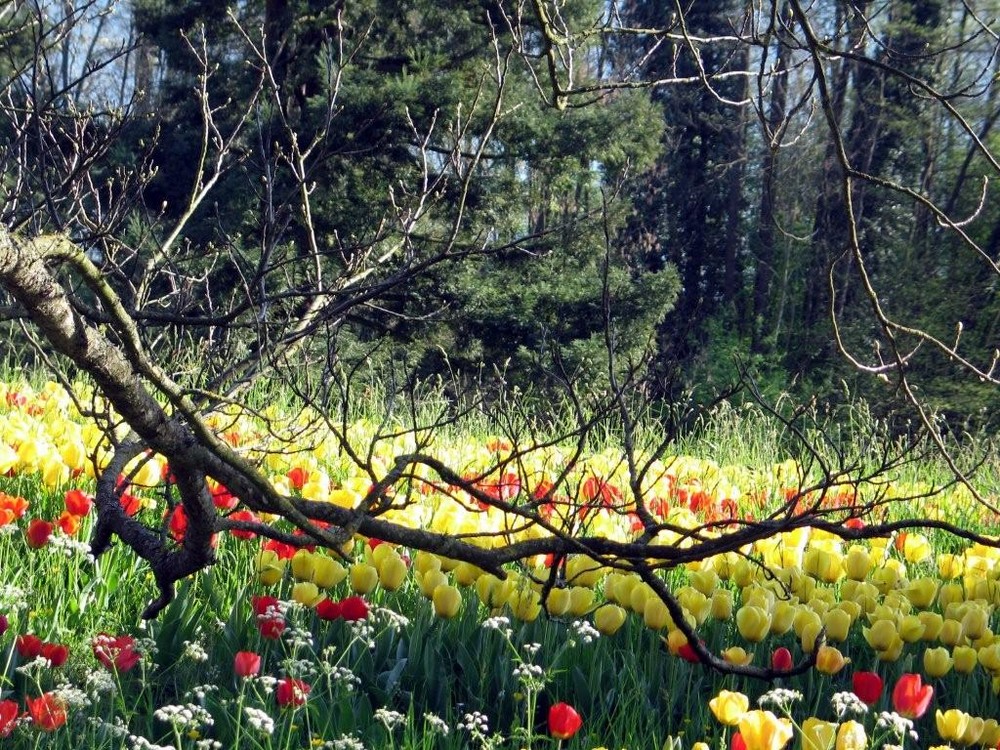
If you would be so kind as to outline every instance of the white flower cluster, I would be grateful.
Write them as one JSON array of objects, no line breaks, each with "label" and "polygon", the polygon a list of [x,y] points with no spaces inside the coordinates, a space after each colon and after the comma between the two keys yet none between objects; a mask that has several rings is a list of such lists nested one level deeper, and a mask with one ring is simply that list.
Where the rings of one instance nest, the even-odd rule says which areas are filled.
[{"label": "white flower cluster", "polygon": [[537,643],[527,643],[522,646],[522,649],[529,658],[533,658],[541,649],[541,644]]},{"label": "white flower cluster", "polygon": [[575,620],[571,623],[571,627],[574,632],[574,643],[577,639],[581,643],[588,645],[596,640],[600,637],[600,633],[588,620]]},{"label": "white flower cluster", "polygon": [[219,685],[212,683],[214,684],[207,684],[197,685],[185,692],[184,697],[188,700],[195,700],[203,704],[207,695],[211,693],[218,692],[220,689]]},{"label": "white flower cluster", "polygon": [[180,658],[188,659],[194,662],[199,663],[208,662],[209,656],[207,652],[200,642],[196,641],[184,641],[184,649]]},{"label": "white flower cluster", "polygon": [[266,711],[250,706],[244,706],[244,714],[248,723],[253,729],[266,735],[272,735],[276,726],[273,719]]},{"label": "white flower cluster", "polygon": [[195,746],[196,750],[222,750],[222,744],[220,741],[209,738],[205,738],[196,741]]},{"label": "white flower cluster", "polygon": [[424,714],[423,718],[426,726],[433,732],[439,733],[443,736],[447,736],[450,732],[450,728],[446,721],[435,714],[429,712]]},{"label": "white flower cluster", "polygon": [[66,684],[57,687],[53,692],[63,703],[67,709],[80,709],[89,707],[93,702],[87,692],[70,684]]},{"label": "white flower cluster", "polygon": [[466,713],[461,721],[457,725],[460,730],[466,730],[470,732],[477,733],[484,735],[489,732],[488,717],[479,711],[475,711],[470,713]]},{"label": "white flower cluster", "polygon": [[367,619],[351,621],[350,625],[353,639],[365,644],[370,649],[375,649],[375,644],[374,637],[375,633],[375,629],[372,623]]},{"label": "white flower cluster", "polygon": [[332,681],[338,683],[349,692],[352,692],[355,688],[361,684],[361,680],[350,668],[334,665],[329,665],[326,670]]},{"label": "white flower cluster", "polygon": [[786,709],[796,702],[802,700],[803,695],[800,691],[782,688],[775,688],[759,696],[758,705],[763,708],[770,705],[778,709]]},{"label": "white flower cluster", "polygon": [[373,610],[373,616],[383,622],[387,627],[395,632],[398,632],[406,628],[410,625],[410,620],[403,615],[388,608],[378,607]]},{"label": "white flower cluster", "polygon": [[481,627],[487,630],[495,630],[502,633],[505,637],[510,638],[512,635],[512,631],[509,626],[511,621],[505,616],[496,616],[487,619],[482,622]]},{"label": "white flower cluster", "polygon": [[20,665],[14,670],[18,673],[30,676],[36,672],[42,673],[51,669],[52,665],[51,661],[43,656],[40,655],[35,657],[31,660]]},{"label": "white flower cluster", "polygon": [[309,630],[298,627],[289,627],[283,632],[282,637],[291,649],[313,649],[313,635]]},{"label": "white flower cluster", "polygon": [[319,672],[319,667],[314,659],[299,659],[289,658],[282,661],[281,666],[286,676],[301,679],[313,678]]},{"label": "white flower cluster", "polygon": [[919,738],[915,730],[913,721],[902,716],[897,713],[884,711],[879,713],[876,722],[876,728],[890,732],[900,738],[908,736],[916,742]]},{"label": "white flower cluster", "polygon": [[530,663],[521,663],[514,668],[513,672],[513,676],[522,683],[530,687],[541,686],[544,682],[544,670],[541,666]]},{"label": "white flower cluster", "polygon": [[212,726],[214,721],[210,713],[203,707],[190,703],[182,705],[168,705],[157,709],[154,713],[155,718],[183,730],[197,729],[202,726]]},{"label": "white flower cluster", "polygon": [[831,703],[838,720],[842,720],[849,714],[863,715],[868,713],[868,707],[853,691],[844,691],[833,694],[831,698]]},{"label": "white flower cluster", "polygon": [[[17,610],[29,609],[29,592],[15,585],[8,584],[0,586],[0,612],[9,612]],[[18,530],[17,525],[12,524],[2,527],[0,529],[7,529]]]},{"label": "white flower cluster", "polygon": [[380,708],[374,711],[373,717],[384,725],[390,731],[396,727],[405,723],[406,718],[403,714],[396,711],[384,708]]},{"label": "white flower cluster", "polygon": [[99,730],[117,739],[123,739],[127,737],[131,742],[132,738],[127,727],[121,717],[115,716],[112,721],[108,721],[101,717],[88,717],[87,723]]},{"label": "white flower cluster", "polygon": [[91,551],[90,543],[88,543],[63,534],[52,534],[45,549],[52,553],[57,553],[71,559],[77,557],[81,557],[88,563],[93,565],[96,561]]},{"label": "white flower cluster", "polygon": [[363,742],[356,736],[352,734],[350,735],[343,735],[339,738],[326,743],[321,747],[325,750],[366,750]]},{"label": "white flower cluster", "polygon": [[268,695],[272,694],[277,684],[278,679],[272,675],[258,675],[257,677],[251,678],[259,684],[264,694]]},{"label": "white flower cluster", "polygon": [[129,735],[130,746],[132,750],[174,750],[172,745],[168,746],[155,744],[144,737],[136,735]]},{"label": "white flower cluster", "polygon": [[85,684],[87,692],[92,698],[96,699],[103,695],[108,694],[116,690],[116,684],[112,673],[106,669],[101,669],[88,672],[85,679]]}]

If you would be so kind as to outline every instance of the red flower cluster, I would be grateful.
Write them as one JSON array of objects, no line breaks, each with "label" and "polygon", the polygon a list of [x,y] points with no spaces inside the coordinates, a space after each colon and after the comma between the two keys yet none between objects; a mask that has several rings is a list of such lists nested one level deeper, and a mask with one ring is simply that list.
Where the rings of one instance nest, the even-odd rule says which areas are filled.
[{"label": "red flower cluster", "polygon": [[133,637],[126,635],[113,636],[105,633],[99,633],[92,641],[92,648],[94,655],[100,663],[108,669],[122,673],[128,672],[141,661],[142,655],[135,648],[135,641]]},{"label": "red flower cluster", "polygon": [[258,628],[262,637],[276,641],[286,629],[286,621],[280,609],[278,598],[271,596],[253,596],[252,604]]},{"label": "red flower cluster", "polygon": [[367,619],[369,612],[369,608],[366,601],[361,596],[351,596],[337,602],[328,599],[324,599],[316,605],[315,610],[320,619],[328,620],[343,619],[349,622]]},{"label": "red flower cluster", "polygon": [[22,659],[29,660],[42,657],[48,660],[52,667],[60,667],[67,661],[69,653],[69,646],[44,641],[32,634],[27,634],[17,637],[15,645],[16,649]]}]

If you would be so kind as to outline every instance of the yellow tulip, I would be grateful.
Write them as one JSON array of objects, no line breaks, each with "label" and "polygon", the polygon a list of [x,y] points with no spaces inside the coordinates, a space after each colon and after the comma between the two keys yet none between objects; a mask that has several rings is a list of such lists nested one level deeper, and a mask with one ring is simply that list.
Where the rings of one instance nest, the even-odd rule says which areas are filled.
[{"label": "yellow tulip", "polygon": [[943,617],[938,612],[921,611],[917,616],[924,625],[924,633],[922,639],[929,642],[937,640],[943,627],[944,621]]},{"label": "yellow tulip", "polygon": [[817,671],[826,674],[832,675],[838,673],[850,660],[845,658],[841,652],[836,648],[828,646],[822,646],[817,653],[816,664]]},{"label": "yellow tulip", "polygon": [[958,577],[962,575],[964,571],[964,560],[962,556],[951,554],[941,554],[937,556],[937,565],[940,578],[944,580],[950,580]]},{"label": "yellow tulip", "polygon": [[899,623],[898,631],[901,639],[907,643],[914,643],[922,638],[924,631],[924,624],[917,615],[906,615]]},{"label": "yellow tulip", "polygon": [[963,635],[970,640],[974,640],[981,637],[988,624],[989,619],[989,615],[987,611],[980,607],[976,606],[969,609],[966,613],[961,622]]},{"label": "yellow tulip", "polygon": [[925,577],[912,580],[906,588],[905,593],[910,602],[916,607],[920,609],[928,609],[936,599],[939,586],[939,582],[935,579]]},{"label": "yellow tulip", "polygon": [[713,714],[720,723],[729,726],[736,726],[749,708],[749,698],[742,693],[723,690],[709,701],[709,707]]},{"label": "yellow tulip", "polygon": [[508,603],[515,618],[523,622],[532,622],[537,618],[541,611],[541,607],[540,598],[538,592],[528,588],[522,588],[511,593]]},{"label": "yellow tulip", "polygon": [[800,638],[800,644],[804,653],[810,653],[815,650],[817,640],[822,630],[823,625],[819,622],[808,622],[802,630]]},{"label": "yellow tulip", "polygon": [[457,587],[447,584],[437,586],[432,594],[432,600],[434,612],[436,616],[444,619],[450,619],[456,616],[460,609],[462,602],[461,592]]},{"label": "yellow tulip", "polygon": [[970,717],[968,725],[959,742],[964,745],[969,746],[977,743],[982,744],[981,739],[985,730],[986,723],[985,720],[979,717]]},{"label": "yellow tulip", "polygon": [[462,562],[454,568],[454,574],[456,583],[461,586],[469,586],[475,583],[476,579],[484,572],[479,567],[467,562]]},{"label": "yellow tulip", "polygon": [[852,719],[841,724],[838,729],[835,747],[836,750],[864,750],[867,746],[867,736],[863,725]]},{"label": "yellow tulip", "polygon": [[378,570],[373,565],[366,563],[356,563],[350,566],[350,575],[351,587],[354,592],[358,594],[366,594],[371,592],[379,582]]},{"label": "yellow tulip", "polygon": [[835,608],[830,610],[823,615],[823,625],[826,629],[828,639],[837,642],[842,642],[847,639],[852,622],[849,614],[841,608]]},{"label": "yellow tulip", "polygon": [[905,560],[912,564],[917,564],[929,559],[933,556],[933,549],[927,537],[919,534],[907,533],[904,541],[903,550]]},{"label": "yellow tulip", "polygon": [[821,720],[814,717],[809,717],[803,722],[801,730],[802,750],[832,750],[835,744],[838,725],[835,723]]},{"label": "yellow tulip", "polygon": [[896,629],[895,623],[889,620],[878,620],[872,624],[871,628],[863,628],[863,634],[865,639],[874,650],[879,651],[889,649],[894,645],[895,641],[900,639]]},{"label": "yellow tulip", "polygon": [[942,677],[950,671],[954,663],[952,657],[946,648],[942,647],[930,648],[925,650],[923,658],[924,670],[929,677],[936,678]]},{"label": "yellow tulip", "polygon": [[946,619],[943,623],[941,630],[938,637],[941,643],[947,646],[955,646],[963,641],[962,625],[959,621],[952,619]]},{"label": "yellow tulip", "polygon": [[379,581],[383,588],[390,591],[398,590],[403,584],[407,577],[408,571],[406,564],[401,557],[396,552],[383,558],[378,566]]},{"label": "yellow tulip", "polygon": [[771,712],[762,710],[754,710],[745,712],[738,722],[739,731],[745,743],[747,750],[781,750],[793,736],[793,729],[791,723],[785,719],[780,719]]},{"label": "yellow tulip", "polygon": [[710,613],[713,618],[720,621],[727,621],[732,617],[734,605],[733,594],[727,589],[718,589],[713,594],[711,600],[711,608]]},{"label": "yellow tulip", "polygon": [[665,604],[659,598],[649,598],[646,603],[643,613],[643,619],[646,626],[655,630],[659,630],[667,627],[673,625],[673,621]]},{"label": "yellow tulip", "polygon": [[313,607],[324,598],[315,583],[305,581],[301,581],[294,584],[292,591],[292,598],[297,602],[308,607]]},{"label": "yellow tulip", "polygon": [[864,547],[860,545],[852,545],[848,550],[843,563],[846,574],[849,580],[862,581],[866,579],[873,566],[871,557],[868,550]]},{"label": "yellow tulip", "polygon": [[707,569],[694,572],[690,576],[690,582],[692,587],[707,597],[712,596],[719,582],[719,577],[713,569]]},{"label": "yellow tulip", "polygon": [[[432,569],[422,575],[419,581],[420,588],[422,593],[426,598],[431,599],[434,591],[437,587],[448,583],[448,577],[441,569]],[[352,579],[353,577],[353,566],[352,568]]]},{"label": "yellow tulip", "polygon": [[758,607],[750,605],[741,607],[736,614],[736,621],[737,627],[742,637],[751,642],[761,642],[770,631],[771,617],[768,612]]},{"label": "yellow tulip", "polygon": [[622,608],[613,604],[607,604],[597,609],[594,615],[594,623],[598,631],[604,635],[613,635],[621,628],[625,621],[626,617],[626,611]]},{"label": "yellow tulip", "polygon": [[326,555],[315,554],[313,558],[313,576],[312,581],[318,586],[322,588],[328,589],[337,585],[347,577],[348,573],[346,568],[338,561]]},{"label": "yellow tulip", "polygon": [[556,617],[560,617],[568,611],[570,604],[570,590],[565,588],[552,588],[549,592],[545,602],[546,609],[549,615]]},{"label": "yellow tulip", "polygon": [[748,653],[744,648],[737,646],[725,649],[720,654],[727,663],[744,666],[750,664],[753,658],[753,653]]},{"label": "yellow tulip", "polygon": [[988,671],[994,674],[1000,673],[1000,644],[995,644],[990,646],[978,649],[977,657],[980,664]]},{"label": "yellow tulip", "polygon": [[440,570],[442,565],[441,560],[437,555],[419,550],[414,557],[413,562],[414,569],[420,573],[424,574],[431,570]]},{"label": "yellow tulip", "polygon": [[291,559],[290,564],[292,575],[297,581],[311,581],[313,578],[314,570],[313,553],[305,549],[300,549],[295,553]]},{"label": "yellow tulip", "polygon": [[792,628],[794,619],[798,610],[797,606],[790,601],[784,600],[780,600],[775,603],[772,616],[769,632],[774,635],[782,635],[788,632]]},{"label": "yellow tulip", "polygon": [[957,709],[952,708],[944,712],[937,710],[935,714],[936,725],[938,733],[943,739],[950,741],[959,741],[962,737],[967,729],[971,717],[966,713]]},{"label": "yellow tulip", "polygon": [[568,611],[575,617],[580,617],[589,613],[593,605],[595,594],[594,589],[581,586],[574,586],[569,589],[569,606]]},{"label": "yellow tulip", "polygon": [[945,583],[940,586],[938,593],[938,605],[941,610],[945,610],[950,603],[955,602],[961,602],[965,600],[965,594],[963,586],[957,583]]},{"label": "yellow tulip", "polygon": [[980,744],[989,748],[996,748],[1000,741],[1000,723],[995,719],[985,719],[982,733],[980,737]]},{"label": "yellow tulip", "polygon": [[474,585],[481,602],[488,608],[495,609],[502,607],[507,601],[514,585],[510,578],[501,580],[492,574],[487,573],[479,577]]},{"label": "yellow tulip", "polygon": [[283,576],[284,571],[287,561],[280,559],[276,552],[272,550],[263,550],[258,557],[257,566],[258,576],[261,583],[266,586],[270,586],[279,582]]},{"label": "yellow tulip", "polygon": [[956,646],[953,650],[952,655],[955,671],[962,674],[969,674],[975,669],[978,663],[978,655],[976,649],[968,646]]}]

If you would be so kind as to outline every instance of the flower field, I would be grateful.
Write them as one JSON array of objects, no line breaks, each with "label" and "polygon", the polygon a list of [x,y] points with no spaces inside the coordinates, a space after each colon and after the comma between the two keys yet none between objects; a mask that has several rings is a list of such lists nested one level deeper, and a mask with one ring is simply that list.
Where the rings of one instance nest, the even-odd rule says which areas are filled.
[{"label": "flower field", "polygon": [[[86,544],[94,520],[94,468],[108,458],[107,440],[77,410],[92,397],[81,388],[76,402],[58,386],[0,385],[0,746],[19,748],[671,748],[915,748],[1000,747],[1000,550],[927,530],[850,543],[825,530],[804,528],[660,573],[706,648],[733,664],[756,664],[786,671],[813,653],[815,666],[769,683],[714,671],[701,664],[662,600],[633,572],[601,566],[585,554],[571,555],[550,586],[551,560],[540,556],[498,578],[470,564],[359,537],[338,554],[261,538],[238,526],[217,535],[215,566],[186,581],[161,617],[145,623],[138,616],[156,588],[143,563],[121,544],[94,561]],[[620,451],[608,446],[576,457],[567,473],[568,450],[544,447],[492,475],[483,472],[512,448],[503,438],[441,432],[430,447],[435,455],[499,498],[552,497],[540,510],[549,528],[628,542],[638,527]],[[642,491],[650,510],[669,523],[654,542],[685,546],[684,528],[766,515],[808,484],[808,477],[793,461],[722,465],[707,455],[661,456]],[[265,415],[222,411],[211,420],[219,436],[249,459],[264,466],[283,493],[354,508],[372,482],[306,414],[287,418],[273,405]],[[538,537],[548,531],[417,474],[396,491],[407,498],[386,515],[405,525],[475,538],[482,546]],[[184,537],[188,521],[173,500],[169,465],[146,455],[127,468],[119,483],[122,507],[177,540]],[[893,515],[957,519],[972,530],[989,533],[995,522],[958,489],[914,501],[876,506]],[[413,449],[414,434],[375,441],[376,425],[359,419],[347,432],[388,470],[394,454]],[[223,487],[211,488],[216,507],[232,521],[260,521]],[[920,496],[920,476],[877,487],[880,498]],[[829,506],[852,505],[867,488],[847,484],[816,500]],[[851,515],[844,523],[862,527],[868,519]],[[548,493],[554,481],[568,491]]]}]

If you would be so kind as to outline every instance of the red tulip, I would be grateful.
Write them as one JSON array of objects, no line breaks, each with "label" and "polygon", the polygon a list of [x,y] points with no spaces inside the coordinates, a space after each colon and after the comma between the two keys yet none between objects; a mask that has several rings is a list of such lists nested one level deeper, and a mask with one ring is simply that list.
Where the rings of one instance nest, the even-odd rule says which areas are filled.
[{"label": "red tulip", "polygon": [[365,600],[359,596],[351,596],[344,599],[340,602],[341,608],[341,616],[348,622],[366,619],[369,613],[369,608]]},{"label": "red tulip", "polygon": [[37,518],[31,520],[25,532],[26,540],[29,547],[36,549],[43,547],[48,541],[55,526],[51,523]]},{"label": "red tulip", "polygon": [[68,511],[63,511],[60,515],[56,522],[64,534],[68,536],[74,536],[79,530],[81,523],[81,517],[73,514]]},{"label": "red tulip", "polygon": [[873,672],[867,672],[863,671],[854,673],[852,680],[852,685],[853,691],[861,701],[870,706],[876,705],[881,695],[883,688],[883,680],[879,675]]},{"label": "red tulip", "polygon": [[32,634],[26,634],[17,637],[15,643],[16,649],[21,658],[27,660],[33,659],[40,655],[42,651],[43,643],[40,638]]},{"label": "red tulip", "polygon": [[793,660],[792,655],[789,649],[784,647],[779,647],[772,652],[771,661],[771,665],[774,670],[781,671],[787,671],[791,669],[793,665]]},{"label": "red tulip", "polygon": [[82,517],[87,516],[90,512],[92,507],[93,501],[91,497],[79,489],[73,489],[66,492],[64,501],[66,510],[72,515]]},{"label": "red tulip", "polygon": [[[240,521],[256,523],[259,522],[259,518],[252,511],[246,510],[240,510],[229,514],[228,519],[235,521]],[[235,537],[246,540],[251,540],[256,538],[256,532],[234,529],[229,532]]]},{"label": "red tulip", "polygon": [[260,596],[252,596],[251,599],[252,608],[255,615],[259,616],[267,614],[270,609],[273,612],[279,612],[279,601],[276,597],[268,595],[262,595]]},{"label": "red tulip", "polygon": [[234,671],[239,677],[246,678],[257,675],[260,671],[261,665],[261,656],[255,652],[241,651],[236,653],[234,660]]},{"label": "red tulip", "polygon": [[277,684],[275,694],[278,705],[283,707],[303,705],[306,701],[308,694],[311,689],[310,685],[301,680],[289,678],[283,678]]},{"label": "red tulip", "polygon": [[50,691],[37,698],[26,698],[27,709],[33,724],[45,732],[51,732],[65,724],[67,717],[64,703]]},{"label": "red tulip", "polygon": [[18,704],[14,701],[8,700],[0,701],[0,739],[10,735],[14,729],[20,712]]},{"label": "red tulip", "polygon": [[127,635],[114,636],[104,633],[99,633],[92,641],[92,649],[96,659],[109,670],[115,670],[120,673],[128,672],[141,661],[142,655],[134,648],[134,639]]},{"label": "red tulip", "polygon": [[51,643],[42,643],[41,648],[40,655],[49,661],[52,667],[60,667],[67,661],[69,653],[69,649],[66,645]]},{"label": "red tulip", "polygon": [[0,615],[0,638],[5,633],[9,626],[8,618],[4,615]]},{"label": "red tulip", "polygon": [[577,733],[582,726],[582,719],[577,711],[570,705],[560,701],[549,708],[548,721],[550,734],[558,740],[568,739]]},{"label": "red tulip", "polygon": [[343,618],[343,608],[341,602],[335,602],[328,598],[322,600],[316,605],[315,610],[317,616],[324,620],[333,620]]},{"label": "red tulip", "polygon": [[279,614],[266,614],[257,616],[257,623],[259,631],[262,637],[272,640],[278,640],[286,628],[286,623],[283,616]]},{"label": "red tulip", "polygon": [[898,680],[893,690],[892,699],[895,710],[904,717],[911,719],[919,718],[926,712],[933,697],[933,687],[929,685],[923,685],[921,676],[917,674],[905,673]]},{"label": "red tulip", "polygon": [[742,736],[740,732],[736,731],[732,736],[730,746],[731,750],[747,750],[747,746],[746,742]]}]

